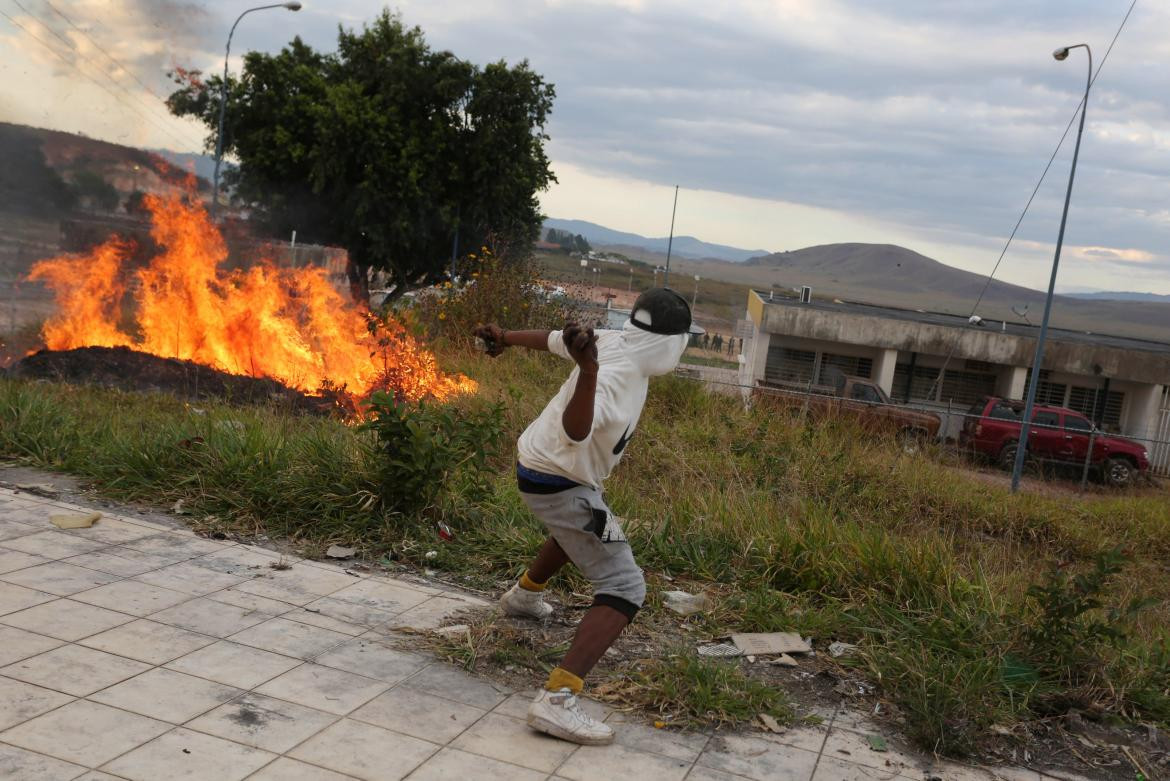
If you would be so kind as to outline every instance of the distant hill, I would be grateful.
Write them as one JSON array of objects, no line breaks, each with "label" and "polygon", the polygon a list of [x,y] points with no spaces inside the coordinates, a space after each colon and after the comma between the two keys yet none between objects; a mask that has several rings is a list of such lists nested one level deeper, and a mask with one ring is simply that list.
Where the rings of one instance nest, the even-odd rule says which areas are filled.
[{"label": "distant hill", "polygon": [[1067,294],[1068,297],[1086,300],[1129,301],[1140,301],[1170,303],[1170,295],[1134,292],[1111,292],[1104,291],[1100,292]]},{"label": "distant hill", "polygon": [[[587,221],[549,218],[544,221],[544,229],[554,228],[581,235],[596,247],[636,248],[652,252],[666,253],[670,237],[650,238],[636,234],[618,231]],[[690,236],[675,236],[671,245],[672,256],[700,259],[708,258],[736,262],[742,262],[752,257],[767,254],[765,250],[749,250],[705,242]]]},{"label": "distant hill", "polygon": [[[782,294],[805,285],[811,286],[816,297],[870,303],[879,305],[968,316],[986,283],[986,276],[956,268],[897,245],[843,243],[823,245],[755,257],[741,263],[679,259],[671,263],[682,273],[741,283],[765,290],[772,288]],[[1083,297],[1062,295],[1056,297],[1051,322],[1056,327],[1095,333],[1104,333],[1170,343],[1170,299],[1142,295],[1141,299],[1115,300],[1108,296]],[[985,320],[1040,323],[1046,293],[993,279],[977,311]],[[642,256],[642,260],[658,262],[657,257]]]},{"label": "distant hill", "polygon": [[[189,174],[196,173],[196,187],[203,192],[210,192],[210,183],[203,175],[195,156],[175,155],[175,160],[167,158],[175,153],[159,153],[90,138],[83,135],[8,123],[0,123],[0,131],[6,142],[0,150],[0,162],[7,166],[13,165],[5,156],[16,154],[23,156],[39,153],[45,165],[66,182],[74,181],[82,174],[100,177],[124,197],[135,189],[149,191],[164,191],[184,184]],[[193,158],[187,162],[184,157]]]}]

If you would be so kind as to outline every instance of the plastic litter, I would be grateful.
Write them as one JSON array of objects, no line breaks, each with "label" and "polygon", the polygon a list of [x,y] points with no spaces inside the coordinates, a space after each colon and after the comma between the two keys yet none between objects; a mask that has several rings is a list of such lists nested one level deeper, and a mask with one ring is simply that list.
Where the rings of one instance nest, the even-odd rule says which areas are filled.
[{"label": "plastic litter", "polygon": [[683,616],[687,616],[710,609],[711,603],[705,593],[693,594],[683,591],[667,591],[662,594],[664,606],[676,613]]},{"label": "plastic litter", "polygon": [[828,648],[829,652],[832,657],[837,658],[842,656],[851,655],[858,649],[857,645],[837,641],[830,644]]}]

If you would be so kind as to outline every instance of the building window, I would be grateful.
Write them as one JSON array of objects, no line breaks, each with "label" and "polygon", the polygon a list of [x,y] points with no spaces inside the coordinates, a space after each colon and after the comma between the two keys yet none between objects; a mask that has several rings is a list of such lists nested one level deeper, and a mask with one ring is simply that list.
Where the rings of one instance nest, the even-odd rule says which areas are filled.
[{"label": "building window", "polygon": [[794,349],[778,345],[770,345],[765,368],[765,381],[769,383],[782,384],[794,384],[807,385],[812,381],[816,357],[816,352]]},{"label": "building window", "polygon": [[[1049,379],[1050,375],[1050,370],[1041,370],[1035,400],[1037,404],[1056,406],[1065,406],[1068,388],[1066,384],[1053,382]],[[1030,368],[1027,373],[1025,389],[1031,385],[1032,372]]]},{"label": "building window", "polygon": [[936,401],[938,396],[938,389],[936,382],[939,376],[939,368],[915,366],[911,377],[910,365],[906,363],[900,363],[895,366],[894,391],[893,396],[908,401]]},{"label": "building window", "polygon": [[941,384],[941,392],[940,401],[953,403],[959,405],[969,405],[983,397],[995,395],[996,385],[996,374],[949,368],[945,370]]},{"label": "building window", "polygon": [[1068,396],[1067,407],[1081,413],[1094,421],[1099,413],[1102,426],[1112,429],[1118,429],[1120,425],[1122,409],[1124,401],[1124,392],[1118,391],[1110,391],[1101,397],[1097,388],[1078,386],[1071,386]]},{"label": "building window", "polygon": [[838,355],[829,353],[822,353],[821,357],[818,380],[818,385],[837,385],[837,379],[840,375],[870,379],[872,370],[872,360],[868,358]]}]

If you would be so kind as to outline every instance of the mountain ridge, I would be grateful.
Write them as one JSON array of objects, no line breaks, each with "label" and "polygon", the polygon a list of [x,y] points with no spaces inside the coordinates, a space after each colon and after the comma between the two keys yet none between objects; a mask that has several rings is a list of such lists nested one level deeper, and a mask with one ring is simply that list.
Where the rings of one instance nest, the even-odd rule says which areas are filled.
[{"label": "mountain ridge", "polygon": [[544,222],[544,230],[553,228],[581,235],[593,245],[641,247],[646,250],[665,253],[669,243],[672,255],[697,259],[711,259],[743,262],[752,257],[769,254],[767,250],[751,250],[703,241],[693,236],[674,235],[672,242],[668,237],[652,238],[633,233],[618,231],[589,221],[572,219],[546,218]]}]

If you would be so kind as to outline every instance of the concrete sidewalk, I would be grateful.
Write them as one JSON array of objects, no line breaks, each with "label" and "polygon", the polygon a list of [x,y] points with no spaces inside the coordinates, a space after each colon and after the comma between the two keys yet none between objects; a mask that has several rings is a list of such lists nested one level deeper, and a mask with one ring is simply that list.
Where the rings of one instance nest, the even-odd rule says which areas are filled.
[{"label": "concrete sidewalk", "polygon": [[984,771],[945,765],[893,750],[879,754],[868,747],[863,734],[876,728],[843,714],[829,726],[794,729],[778,736],[684,733],[656,730],[593,702],[586,706],[618,727],[618,742],[609,747],[580,747],[533,733],[523,721],[531,692],[511,692],[426,656],[402,651],[401,627],[433,628],[454,612],[486,602],[406,580],[352,575],[334,565],[281,558],[270,550],[199,538],[192,533],[128,516],[105,515],[93,528],[60,532],[49,523],[50,514],[90,510],[0,488],[0,778],[10,781],[190,780],[231,781],[246,779],[288,781],[486,779],[507,781],[634,778],[649,781],[799,781],[883,779],[1042,779],[1035,771]]}]

